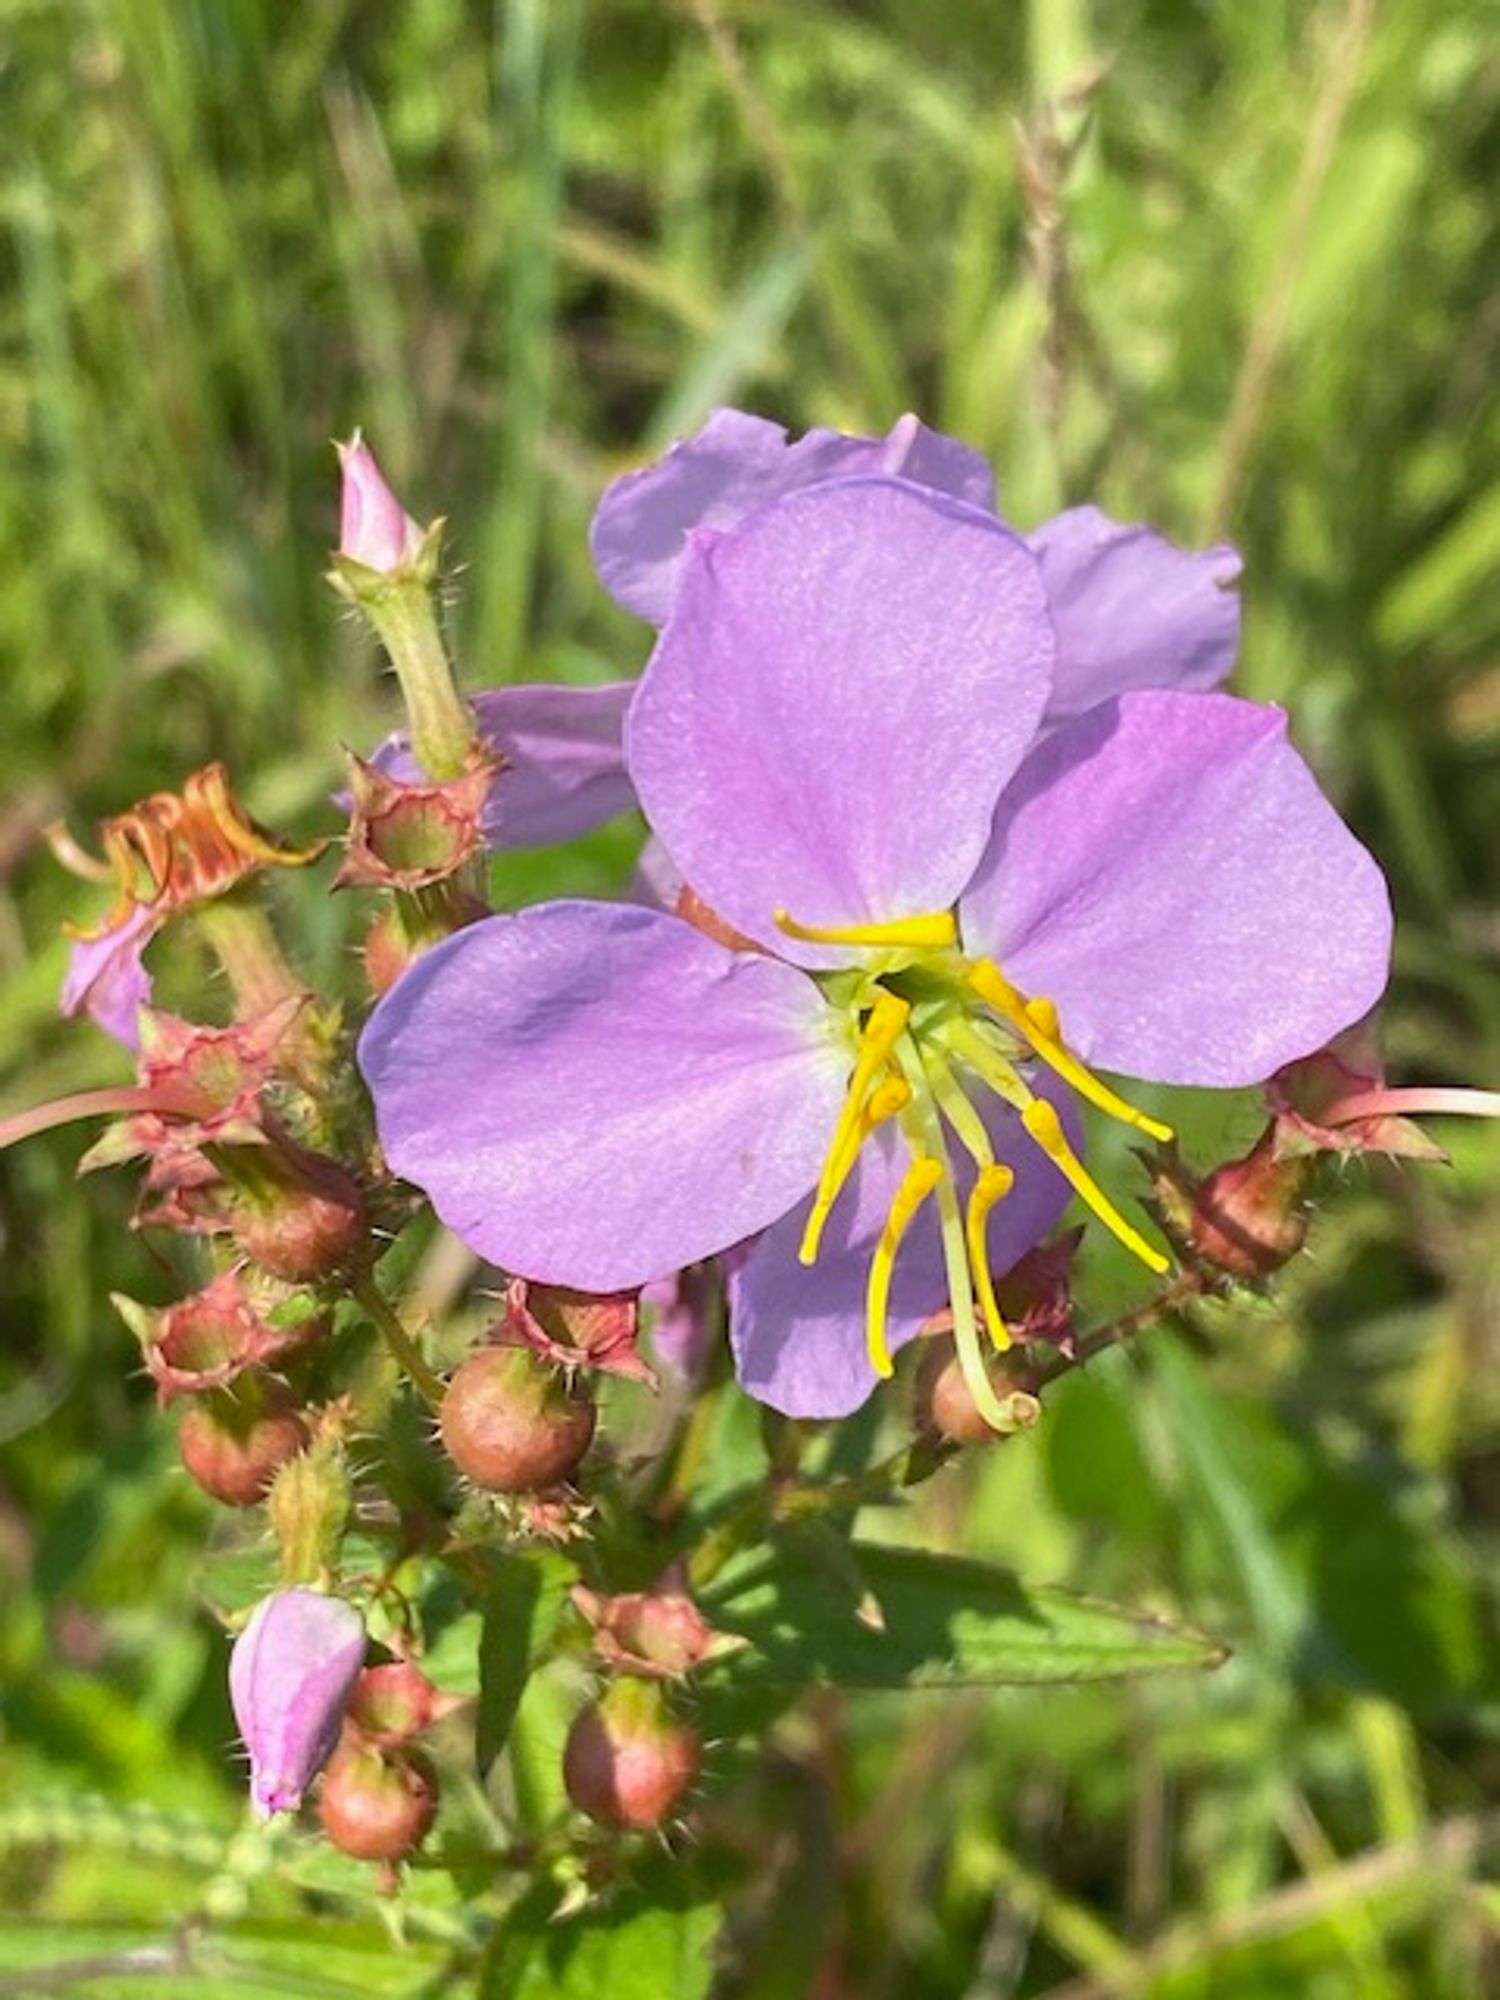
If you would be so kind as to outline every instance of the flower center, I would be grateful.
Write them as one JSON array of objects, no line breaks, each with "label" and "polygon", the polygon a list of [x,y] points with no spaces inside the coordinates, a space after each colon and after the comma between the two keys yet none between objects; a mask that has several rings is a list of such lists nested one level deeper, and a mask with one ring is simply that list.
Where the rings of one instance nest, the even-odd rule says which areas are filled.
[{"label": "flower center", "polygon": [[[1021,1066],[1040,1062],[1100,1111],[1165,1143],[1172,1129],[1137,1109],[1099,1080],[1066,1044],[1055,1006],[1047,998],[1024,996],[991,960],[965,957],[951,911],[863,926],[815,928],[780,910],[774,920],[786,935],[806,941],[852,946],[873,955],[863,968],[820,976],[826,991],[849,1008],[857,1040],[845,1101],[828,1149],[798,1255],[805,1265],[816,1262],[825,1225],[868,1137],[890,1119],[897,1119],[910,1156],[871,1260],[866,1297],[866,1337],[871,1366],[883,1377],[893,1371],[886,1332],[892,1278],[901,1241],[927,1199],[936,1200],[958,1356],[974,1402],[996,1429],[1009,1428],[984,1366],[978,1319],[996,1351],[1012,1342],[997,1302],[986,1233],[990,1211],[1010,1193],[1015,1174],[995,1157],[987,1127],[970,1098],[976,1083],[1011,1107],[1027,1135],[1112,1233],[1157,1276],[1169,1269],[1169,1261],[1126,1220],[1072,1149],[1054,1105],[1034,1093]],[[951,1134],[970,1158],[974,1177],[966,1202],[961,1201],[947,1136]]]}]

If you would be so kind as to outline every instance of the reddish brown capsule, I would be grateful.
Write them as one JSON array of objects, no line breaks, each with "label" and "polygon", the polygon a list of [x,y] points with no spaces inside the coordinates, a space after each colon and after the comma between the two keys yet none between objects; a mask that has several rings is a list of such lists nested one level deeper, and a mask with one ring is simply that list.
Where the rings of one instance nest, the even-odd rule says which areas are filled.
[{"label": "reddish brown capsule", "polygon": [[1033,1426],[1040,1416],[1040,1404],[1034,1393],[1018,1380],[1008,1378],[1001,1363],[991,1362],[987,1368],[991,1384],[1011,1426],[1009,1432],[997,1432],[982,1414],[965,1379],[951,1340],[938,1334],[924,1341],[915,1387],[915,1411],[918,1428],[928,1437],[947,1444],[964,1446],[994,1442],[996,1437]]},{"label": "reddish brown capsule", "polygon": [[596,1408],[585,1390],[569,1387],[560,1373],[520,1347],[484,1347],[463,1363],[450,1382],[440,1412],[441,1441],[455,1464],[475,1485],[490,1492],[521,1493],[549,1487],[569,1477],[587,1450],[596,1424]]},{"label": "reddish brown capsule", "polygon": [[566,1743],[563,1764],[564,1785],[573,1804],[600,1824],[620,1829],[647,1830],[665,1825],[697,1779],[701,1766],[701,1745],[692,1725],[674,1716],[659,1682],[622,1676],[576,1716]]},{"label": "reddish brown capsule", "polygon": [[355,1686],[348,1711],[350,1723],[368,1742],[386,1748],[399,1747],[419,1735],[456,1704],[454,1698],[444,1695],[409,1661],[396,1660],[365,1668]]},{"label": "reddish brown capsule", "polygon": [[1274,1120],[1245,1158],[1225,1163],[1200,1181],[1171,1156],[1157,1164],[1154,1195],[1163,1224],[1191,1261],[1251,1283],[1268,1277],[1301,1251],[1308,1228],[1304,1199],[1312,1154],[1282,1157],[1277,1150],[1278,1127]]},{"label": "reddish brown capsule", "polygon": [[437,1808],[437,1777],[427,1760],[412,1752],[390,1757],[345,1738],[326,1768],[319,1803],[319,1817],[328,1839],[343,1852],[362,1860],[391,1863],[402,1860],[416,1850],[431,1827]]},{"label": "reddish brown capsule", "polygon": [[229,1206],[230,1226],[237,1245],[262,1269],[290,1284],[317,1284],[357,1264],[368,1247],[368,1222],[359,1188],[347,1171],[328,1158],[308,1154],[268,1153],[258,1161],[253,1149],[242,1149],[234,1166],[243,1183],[239,1198]]},{"label": "reddish brown capsule", "polygon": [[228,1506],[249,1507],[264,1497],[280,1467],[299,1454],[308,1442],[305,1422],[285,1393],[269,1386],[247,1398],[221,1392],[204,1398],[188,1408],[179,1429],[179,1450],[184,1467],[204,1491]]}]

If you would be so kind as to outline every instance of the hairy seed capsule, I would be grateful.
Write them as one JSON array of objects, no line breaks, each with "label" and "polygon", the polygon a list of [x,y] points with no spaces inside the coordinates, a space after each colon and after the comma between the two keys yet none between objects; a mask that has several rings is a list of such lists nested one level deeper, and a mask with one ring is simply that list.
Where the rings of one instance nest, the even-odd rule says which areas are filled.
[{"label": "hairy seed capsule", "polygon": [[307,1427],[286,1392],[268,1388],[248,1403],[230,1394],[213,1394],[195,1403],[186,1411],[179,1430],[179,1450],[184,1467],[201,1488],[225,1505],[249,1508],[266,1495],[279,1468],[300,1453],[307,1443]]},{"label": "hairy seed capsule", "polygon": [[582,1388],[569,1389],[560,1373],[521,1348],[498,1347],[483,1348],[463,1363],[450,1382],[440,1412],[441,1439],[454,1464],[477,1486],[490,1492],[523,1493],[545,1488],[564,1480],[575,1469],[592,1440],[596,1419],[595,1404]]},{"label": "hairy seed capsule", "polygon": [[574,1805],[600,1824],[620,1829],[649,1830],[666,1824],[700,1773],[701,1745],[692,1725],[673,1715],[660,1683],[626,1676],[614,1681],[576,1716],[565,1745],[563,1767],[565,1787]]},{"label": "hairy seed capsule", "polygon": [[321,1823],[329,1840],[342,1851],[358,1859],[390,1863],[404,1859],[420,1845],[431,1826],[437,1810],[438,1790],[436,1776],[428,1760],[414,1753],[389,1756],[345,1739],[326,1768],[318,1807]]}]

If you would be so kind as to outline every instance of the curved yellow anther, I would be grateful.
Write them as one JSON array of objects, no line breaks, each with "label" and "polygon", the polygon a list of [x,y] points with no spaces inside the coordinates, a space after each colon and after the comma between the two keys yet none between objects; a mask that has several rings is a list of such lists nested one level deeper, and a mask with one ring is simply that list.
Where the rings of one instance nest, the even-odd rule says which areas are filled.
[{"label": "curved yellow anther", "polygon": [[1033,1098],[1020,1112],[1023,1128],[1116,1238],[1158,1276],[1170,1270],[1170,1260],[1153,1247],[1120,1213],[1074,1153],[1065,1136],[1058,1113],[1049,1102]]},{"label": "curved yellow anther", "polygon": [[1055,1043],[1061,1043],[1060,1018],[1055,1003],[1043,996],[1035,996],[1025,1001],[1026,1013],[1041,1035]]},{"label": "curved yellow anther", "polygon": [[968,1201],[965,1219],[966,1245],[976,1293],[991,1342],[996,1351],[1004,1352],[1012,1343],[1012,1338],[996,1300],[987,1244],[987,1219],[992,1208],[1011,1191],[1015,1178],[1013,1171],[1002,1163],[996,1163],[984,1168],[978,1176]]},{"label": "curved yellow anther", "polygon": [[844,1103],[820,1176],[815,1200],[799,1250],[799,1261],[809,1265],[815,1261],[823,1225],[868,1133],[863,1124],[867,1098],[905,1028],[911,1012],[910,1003],[885,988],[879,988],[864,1024]]},{"label": "curved yellow anther", "polygon": [[1045,998],[1026,1000],[990,960],[972,964],[967,975],[970,988],[990,1007],[1017,1030],[1042,1060],[1099,1110],[1165,1144],[1175,1136],[1171,1127],[1134,1107],[1100,1081],[1059,1039],[1057,1009]]},{"label": "curved yellow anther", "polygon": [[805,1266],[814,1263],[819,1252],[824,1226],[865,1141],[878,1127],[906,1108],[912,1097],[911,1086],[900,1075],[889,1075],[870,1093],[857,1123],[842,1139],[836,1154],[831,1150],[825,1170],[826,1193],[822,1182],[807,1221],[799,1248],[799,1259]]},{"label": "curved yellow anther", "polygon": [[950,949],[958,942],[956,920],[949,910],[865,925],[823,927],[804,924],[793,918],[785,908],[779,908],[773,914],[775,925],[787,936],[804,941],[874,948],[908,949],[921,952]]},{"label": "curved yellow anther", "polygon": [[943,1178],[944,1168],[937,1159],[921,1155],[912,1161],[895,1195],[869,1268],[866,1307],[867,1350],[872,1369],[883,1379],[894,1371],[886,1334],[890,1289],[896,1256],[903,1237],[922,1204]]}]

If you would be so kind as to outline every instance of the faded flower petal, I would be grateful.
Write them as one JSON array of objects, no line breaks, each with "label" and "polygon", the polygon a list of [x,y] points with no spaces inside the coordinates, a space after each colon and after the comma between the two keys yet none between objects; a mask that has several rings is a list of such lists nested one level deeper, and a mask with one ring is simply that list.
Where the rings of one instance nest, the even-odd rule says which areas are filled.
[{"label": "faded flower petal", "polygon": [[1017,985],[1056,1004],[1067,1041],[1088,1062],[1149,1080],[1230,1088],[1260,1081],[1297,1055],[1318,1047],[1373,1006],[1387,982],[1391,929],[1388,895],[1379,868],[1338,817],[1287,738],[1283,712],[1221,695],[1148,691],[1126,695],[1061,728],[1034,751],[1002,802],[989,852],[962,904],[966,947],[996,957]]},{"label": "faded flower petal", "polygon": [[60,1013],[71,1018],[85,1011],[101,1029],[133,1052],[140,1048],[139,1010],[151,1000],[151,978],[143,963],[143,951],[155,928],[152,911],[142,903],[128,906],[121,919],[97,935],[75,939],[59,1001]]},{"label": "faded flower petal", "polygon": [[903,416],[885,438],[858,437],[816,428],[794,442],[782,426],[733,409],[720,409],[691,437],[675,445],[653,464],[615,479],[602,496],[591,530],[591,548],[601,581],[624,608],[660,627],[670,615],[689,536],[696,528],[731,528],[756,507],[795,490],[839,478],[870,474],[899,476],[993,512],[995,480],[982,455],[922,425],[914,415]]},{"label": "faded flower petal", "polygon": [[792,967],[758,956],[734,956],[675,918],[638,908],[563,901],[475,924],[421,958],[378,1006],[360,1042],[360,1062],[375,1099],[381,1141],[394,1170],[423,1188],[448,1226],[494,1263],[531,1279],[596,1292],[616,1291],[667,1275],[768,1224],[813,1185],[842,1098],[848,1059],[833,1034],[833,1017],[812,982]]},{"label": "faded flower petal", "polygon": [[235,1642],[228,1673],[234,1715],[251,1760],[251,1802],[261,1817],[295,1809],[332,1750],[365,1655],[365,1631],[359,1612],[343,1601],[310,1589],[283,1589],[262,1601]]}]

